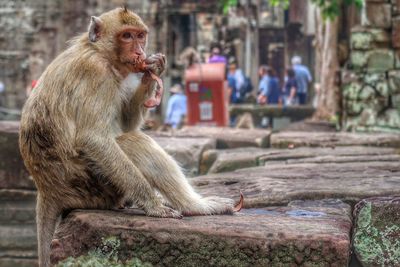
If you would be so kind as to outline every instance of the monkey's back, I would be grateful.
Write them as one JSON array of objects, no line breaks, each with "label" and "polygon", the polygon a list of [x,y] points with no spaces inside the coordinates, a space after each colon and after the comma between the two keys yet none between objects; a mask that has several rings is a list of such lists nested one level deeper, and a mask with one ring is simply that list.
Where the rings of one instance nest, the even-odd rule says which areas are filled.
[{"label": "monkey's back", "polygon": [[[32,176],[39,191],[54,191],[55,198],[62,198],[63,203],[70,201],[73,208],[86,208],[88,203],[92,203],[94,208],[101,208],[104,204],[108,207],[112,206],[119,201],[120,196],[113,186],[109,185],[106,178],[99,179],[101,174],[94,172],[85,156],[76,146],[76,136],[79,129],[80,114],[89,113],[88,111],[79,111],[83,108],[88,108],[82,100],[83,90],[89,80],[93,78],[89,72],[79,73],[72,67],[85,59],[77,59],[74,54],[74,46],[58,56],[46,69],[23,108],[21,119],[20,136],[20,150],[26,166]],[[87,118],[88,123],[98,123]],[[89,106],[96,106],[89,102]]]}]

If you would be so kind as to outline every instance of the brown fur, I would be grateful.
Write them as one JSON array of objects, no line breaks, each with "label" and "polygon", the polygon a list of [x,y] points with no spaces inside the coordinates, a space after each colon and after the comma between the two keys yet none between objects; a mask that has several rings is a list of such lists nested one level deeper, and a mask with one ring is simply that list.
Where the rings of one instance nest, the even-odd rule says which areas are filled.
[{"label": "brown fur", "polygon": [[[75,208],[98,209],[108,209],[120,206],[122,202],[129,201],[143,209],[148,216],[180,218],[181,214],[192,215],[233,213],[233,200],[215,197],[203,198],[192,189],[175,161],[149,137],[139,130],[147,109],[142,105],[153,92],[155,84],[148,74],[137,74],[139,83],[136,89],[130,93],[121,87],[125,78],[138,71],[135,64],[121,63],[120,58],[134,57],[127,46],[121,50],[117,36],[124,28],[128,27],[147,32],[147,27],[135,13],[121,9],[115,9],[93,20],[89,32],[75,39],[69,48],[57,57],[44,72],[24,107],[21,122],[20,149],[26,165],[33,177],[38,190],[37,205],[37,217],[39,252],[39,266],[44,267],[50,266],[50,245],[57,221],[62,213]],[[164,56],[158,54],[146,58],[148,69],[159,75],[163,72],[165,60]],[[171,208],[163,205],[167,202]]]}]

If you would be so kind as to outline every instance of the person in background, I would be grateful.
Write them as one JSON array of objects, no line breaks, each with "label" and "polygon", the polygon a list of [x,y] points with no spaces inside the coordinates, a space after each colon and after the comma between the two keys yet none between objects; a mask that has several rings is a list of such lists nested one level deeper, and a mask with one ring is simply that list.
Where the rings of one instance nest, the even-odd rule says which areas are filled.
[{"label": "person in background", "polygon": [[287,106],[297,104],[298,100],[297,97],[298,85],[294,70],[290,68],[286,70],[286,79],[285,84],[283,89],[284,101],[284,105]]},{"label": "person in background", "polygon": [[245,81],[245,77],[242,70],[238,67],[235,60],[231,60],[229,64],[227,77],[229,90],[230,90],[230,103],[236,104],[238,103],[242,103],[244,99],[244,95],[242,95],[241,90],[243,86]]},{"label": "person in background", "polygon": [[301,64],[302,63],[302,59],[298,56],[294,56],[291,61],[293,70],[294,70],[297,83],[297,95],[299,104],[302,105],[306,104],[307,100],[308,88],[309,83],[312,81],[312,77],[309,70],[306,66]]},{"label": "person in background", "polygon": [[221,50],[220,47],[216,46],[212,46],[214,47],[211,47],[211,54],[209,60],[208,58],[208,63],[222,63],[227,64],[227,61],[226,57],[221,54]]},{"label": "person in background", "polygon": [[166,113],[164,124],[166,125],[170,125],[173,129],[179,128],[182,124],[183,120],[187,113],[187,98],[183,91],[183,87],[179,84],[175,84],[169,91],[171,95],[168,100],[167,108]]},{"label": "person in background", "polygon": [[5,86],[3,82],[1,80],[0,82],[0,105],[1,107],[4,103],[3,102],[3,97],[5,90]]},{"label": "person in background", "polygon": [[258,104],[277,104],[281,103],[280,91],[279,84],[279,79],[277,78],[274,70],[268,66],[262,65],[259,69],[260,82],[259,83],[259,94],[257,100]]}]

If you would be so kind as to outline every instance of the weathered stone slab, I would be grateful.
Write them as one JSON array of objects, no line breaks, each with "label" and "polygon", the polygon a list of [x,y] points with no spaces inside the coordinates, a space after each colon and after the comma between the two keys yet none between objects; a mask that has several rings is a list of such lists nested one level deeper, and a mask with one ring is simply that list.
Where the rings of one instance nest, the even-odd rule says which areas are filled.
[{"label": "weathered stone slab", "polygon": [[400,48],[400,17],[394,17],[392,20],[392,44],[394,48]]},{"label": "weathered stone slab", "polygon": [[23,259],[19,258],[3,257],[5,258],[0,258],[0,267],[17,267],[15,266],[22,267],[37,267],[38,265],[38,260],[36,259]]},{"label": "weathered stone slab", "polygon": [[72,266],[67,264],[78,264],[73,266],[81,266],[89,261],[102,263],[106,266],[127,266],[134,261],[147,266],[281,266],[347,266],[350,252],[350,233],[351,223],[349,206],[337,200],[327,200],[323,202],[295,202],[286,207],[244,210],[232,216],[208,216],[186,217],[181,220],[153,218],[146,217],[133,210],[120,212],[112,211],[74,211],[63,220],[56,233],[52,248],[52,263],[65,260],[57,266]]},{"label": "weathered stone slab", "polygon": [[361,17],[361,23],[363,26],[383,28],[387,28],[386,29],[391,27],[391,12],[392,7],[390,3],[384,3],[368,2],[363,8],[363,13]]},{"label": "weathered stone slab", "polygon": [[354,212],[355,220],[355,226],[353,234],[353,241],[354,251],[358,259],[364,267],[386,266],[400,266],[400,197],[382,197],[378,198],[365,199],[356,205]]},{"label": "weathered stone slab", "polygon": [[11,121],[0,121],[0,188],[16,188],[31,189],[35,188],[33,181],[29,177],[29,175],[23,163],[19,150],[18,140],[19,138],[18,136],[19,122]]},{"label": "weathered stone slab", "polygon": [[160,136],[171,137],[175,137],[206,138],[212,138],[216,139],[216,145],[218,149],[225,148],[250,147],[266,147],[269,145],[269,141],[270,131],[263,129],[236,129],[225,127],[216,127],[186,126],[179,130],[171,133],[157,132],[148,132],[148,134],[154,137]]},{"label": "weathered stone slab", "polygon": [[263,155],[257,158],[259,165],[269,164],[278,164],[283,163],[287,164],[310,163],[339,163],[362,162],[393,161],[392,162],[400,161],[400,151],[394,148],[390,148],[353,146],[348,147],[346,146],[341,147],[340,146],[333,148],[322,148],[314,147],[316,148],[301,147],[294,149],[273,149],[265,151]]},{"label": "weathered stone slab", "polygon": [[368,197],[400,194],[400,165],[397,160],[392,162],[378,161],[374,162],[328,163],[274,164],[267,163],[265,167],[256,167],[238,170],[231,172],[201,176],[192,179],[191,181],[199,193],[206,195],[217,195],[234,198],[238,198],[239,191],[242,191],[245,197],[245,207],[262,207],[274,205],[284,205],[294,200],[311,200],[329,198],[338,198],[352,203]]},{"label": "weathered stone slab", "polygon": [[0,224],[18,224],[25,223],[23,224],[35,223],[35,212],[36,196],[36,192],[24,190],[14,190],[0,189]]},{"label": "weathered stone slab", "polygon": [[395,62],[395,55],[393,51],[389,49],[372,49],[374,50],[362,51],[352,51],[350,57],[351,67],[356,70],[361,71],[359,70],[364,70],[370,72],[383,72],[388,71],[394,68]]},{"label": "weathered stone slab", "polygon": [[[258,158],[266,154],[266,149],[250,147],[246,148],[227,149],[219,150],[211,150],[203,155],[204,159],[202,159],[203,173],[216,173],[232,171],[243,168],[258,166]],[[213,161],[209,159],[214,159]],[[204,166],[207,164],[209,166]]]},{"label": "weathered stone slab", "polygon": [[376,48],[380,48],[389,46],[390,40],[389,33],[385,30],[381,29],[377,29],[362,27],[354,27],[351,32],[350,43],[352,49],[361,50],[367,50]]},{"label": "weathered stone slab", "polygon": [[286,148],[290,145],[297,147],[303,146],[316,147],[348,146],[368,146],[391,147],[400,148],[400,135],[388,133],[358,133],[340,132],[334,133],[312,132],[309,133],[305,132],[281,132],[279,133],[275,133],[271,135],[271,146],[278,148]]},{"label": "weathered stone slab", "polygon": [[184,171],[188,176],[194,176],[199,174],[199,167],[201,158],[204,151],[211,149],[215,149],[216,143],[215,139],[205,138],[187,138],[165,137],[154,137],[155,141],[169,154],[178,162]]},{"label": "weathered stone slab", "polygon": [[400,151],[394,148],[390,148],[354,146],[349,147],[343,146],[344,147],[326,148],[315,147],[311,148],[307,147],[301,147],[294,149],[273,149],[251,148],[243,148],[219,150],[210,150],[203,154],[202,167],[202,174],[209,173],[218,173],[232,171],[239,169],[265,165],[263,164],[284,163],[288,164],[299,163],[335,163],[385,161],[396,161],[400,162]]},{"label": "weathered stone slab", "polygon": [[0,225],[0,252],[7,254],[7,251],[10,250],[36,251],[37,245],[36,228],[35,224],[22,224],[18,225]]}]

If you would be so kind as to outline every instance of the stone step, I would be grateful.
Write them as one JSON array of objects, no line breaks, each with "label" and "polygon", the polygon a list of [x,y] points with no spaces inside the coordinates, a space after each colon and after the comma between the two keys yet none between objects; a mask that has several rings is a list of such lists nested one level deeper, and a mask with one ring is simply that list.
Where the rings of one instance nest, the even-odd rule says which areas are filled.
[{"label": "stone step", "polygon": [[0,258],[0,267],[38,267],[38,260],[35,258],[14,258],[6,257],[4,258]]},{"label": "stone step", "polygon": [[187,126],[186,126],[181,129],[171,133],[163,132],[147,132],[152,136],[178,137],[205,138],[212,138],[216,140],[216,145],[218,149],[228,148],[247,147],[269,147],[269,139],[271,132],[265,129],[237,129],[226,127]]},{"label": "stone step", "polygon": [[201,166],[201,173],[217,173],[237,170],[238,169],[257,166],[261,166],[265,164],[282,163],[292,164],[295,163],[336,163],[382,161],[400,161],[400,150],[393,148],[370,147],[356,146],[346,147],[323,148],[317,147],[313,148],[307,147],[299,147],[295,149],[273,149],[251,148],[243,148],[216,150],[207,150],[203,155]]},{"label": "stone step", "polygon": [[353,146],[368,146],[391,147],[400,148],[400,135],[395,133],[361,133],[339,132],[335,133],[327,132],[286,132],[282,132],[271,134],[271,146],[277,148],[288,148],[288,146],[298,147],[302,146],[315,147]]},{"label": "stone step", "polygon": [[19,122],[11,121],[0,121],[0,188],[10,188],[31,189],[35,188],[34,184],[27,171],[23,163],[21,155],[20,155],[18,142],[19,138],[18,133],[19,126]]},{"label": "stone step", "polygon": [[210,149],[215,149],[216,145],[215,139],[207,138],[189,138],[163,137],[157,136],[153,139],[169,154],[177,161],[187,176],[191,177],[199,174],[200,162],[203,152]]},{"label": "stone step", "polygon": [[284,205],[294,200],[308,200],[330,198],[338,198],[348,202],[354,203],[368,197],[400,194],[400,165],[398,161],[390,162],[380,162],[322,163],[276,164],[238,170],[231,172],[194,177],[191,181],[199,193],[210,196],[215,195],[237,198],[241,190],[245,197],[245,207],[262,207],[274,205]]},{"label": "stone step", "polygon": [[7,253],[7,251],[13,251],[17,250],[26,251],[36,251],[37,243],[36,232],[36,228],[35,224],[5,225],[3,223],[0,227],[0,249],[1,253]]},{"label": "stone step", "polygon": [[0,201],[0,224],[10,224],[31,223],[35,223],[35,199],[29,202],[25,201],[12,201],[9,200],[5,201]]},{"label": "stone step", "polygon": [[132,266],[132,262],[159,266],[339,266],[348,266],[350,251],[351,212],[349,206],[337,200],[326,200],[324,201],[308,202],[298,201],[291,203],[286,207],[244,210],[231,216],[207,216],[185,217],[180,220],[147,217],[135,210],[115,211],[90,211],[76,210],[69,214],[58,227],[52,246],[52,264],[59,262],[59,266],[83,266],[89,262],[98,262],[102,266],[116,266],[117,262],[126,262],[117,266]]}]

